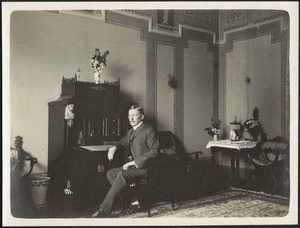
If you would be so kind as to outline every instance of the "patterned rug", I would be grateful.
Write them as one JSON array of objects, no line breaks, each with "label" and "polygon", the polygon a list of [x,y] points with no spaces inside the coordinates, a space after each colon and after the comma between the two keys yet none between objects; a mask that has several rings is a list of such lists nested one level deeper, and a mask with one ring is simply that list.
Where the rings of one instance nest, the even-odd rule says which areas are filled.
[{"label": "patterned rug", "polygon": [[[229,189],[206,197],[201,197],[195,200],[182,201],[175,204],[175,210],[172,210],[171,204],[168,202],[155,203],[151,209],[151,217],[158,218],[166,218],[170,217],[179,218],[193,218],[226,217],[281,217],[286,216],[289,212],[289,199],[283,197],[266,194],[262,192],[256,192],[230,187]],[[143,218],[147,217],[147,212],[143,211],[137,212],[131,215],[124,215],[119,211],[114,211],[111,217],[128,218]]]}]

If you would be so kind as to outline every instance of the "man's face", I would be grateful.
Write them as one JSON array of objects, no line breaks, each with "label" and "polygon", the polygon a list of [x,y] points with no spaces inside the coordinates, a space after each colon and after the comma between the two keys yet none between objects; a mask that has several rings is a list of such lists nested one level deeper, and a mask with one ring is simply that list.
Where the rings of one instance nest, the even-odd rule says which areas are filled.
[{"label": "man's face", "polygon": [[144,119],[144,115],[141,114],[138,110],[134,109],[130,110],[129,109],[128,116],[129,122],[132,127],[136,126],[137,125]]}]

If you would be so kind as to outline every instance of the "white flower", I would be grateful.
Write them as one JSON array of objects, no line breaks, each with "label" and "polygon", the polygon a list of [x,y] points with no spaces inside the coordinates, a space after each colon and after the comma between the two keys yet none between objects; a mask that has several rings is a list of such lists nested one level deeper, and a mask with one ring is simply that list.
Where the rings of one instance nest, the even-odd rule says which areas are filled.
[{"label": "white flower", "polygon": [[220,134],[220,129],[213,128],[212,131],[214,134]]}]

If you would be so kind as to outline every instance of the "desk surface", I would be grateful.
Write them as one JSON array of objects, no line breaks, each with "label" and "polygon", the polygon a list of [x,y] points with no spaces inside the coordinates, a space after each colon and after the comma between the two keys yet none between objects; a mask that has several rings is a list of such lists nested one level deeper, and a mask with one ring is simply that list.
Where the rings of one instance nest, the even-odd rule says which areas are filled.
[{"label": "desk surface", "polygon": [[230,148],[240,150],[240,149],[249,148],[254,148],[257,144],[259,142],[255,141],[238,141],[224,140],[220,140],[218,141],[209,141],[206,147],[206,148],[215,147]]},{"label": "desk surface", "polygon": [[99,152],[107,151],[109,147],[113,146],[111,145],[94,145],[90,146],[80,146],[78,147],[86,150],[95,152],[98,151],[96,152],[100,151]]}]

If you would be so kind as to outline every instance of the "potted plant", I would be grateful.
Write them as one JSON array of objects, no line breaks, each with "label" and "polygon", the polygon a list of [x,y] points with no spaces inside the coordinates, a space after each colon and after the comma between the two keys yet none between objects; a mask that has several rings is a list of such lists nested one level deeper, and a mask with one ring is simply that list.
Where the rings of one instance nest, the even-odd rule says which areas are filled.
[{"label": "potted plant", "polygon": [[258,120],[259,115],[259,111],[257,107],[255,107],[252,113],[252,118],[246,120],[244,124],[244,125],[247,130],[247,131],[250,135],[250,140],[252,140],[257,141],[258,134],[261,133],[262,133],[262,128],[259,121]]},{"label": "potted plant", "polygon": [[94,70],[94,75],[95,83],[98,84],[100,83],[100,78],[102,71],[103,67],[107,65],[106,64],[107,60],[106,61],[107,56],[109,53],[109,51],[104,52],[101,56],[101,54],[98,48],[95,49],[95,54],[93,56],[90,60],[91,64],[91,66]]},{"label": "potted plant", "polygon": [[208,132],[207,133],[211,136],[212,136],[214,141],[218,141],[220,132],[221,132],[220,128],[221,126],[221,122],[222,124],[221,120],[219,120],[216,122],[215,123],[212,117],[211,120],[211,126],[208,127],[203,130]]}]

